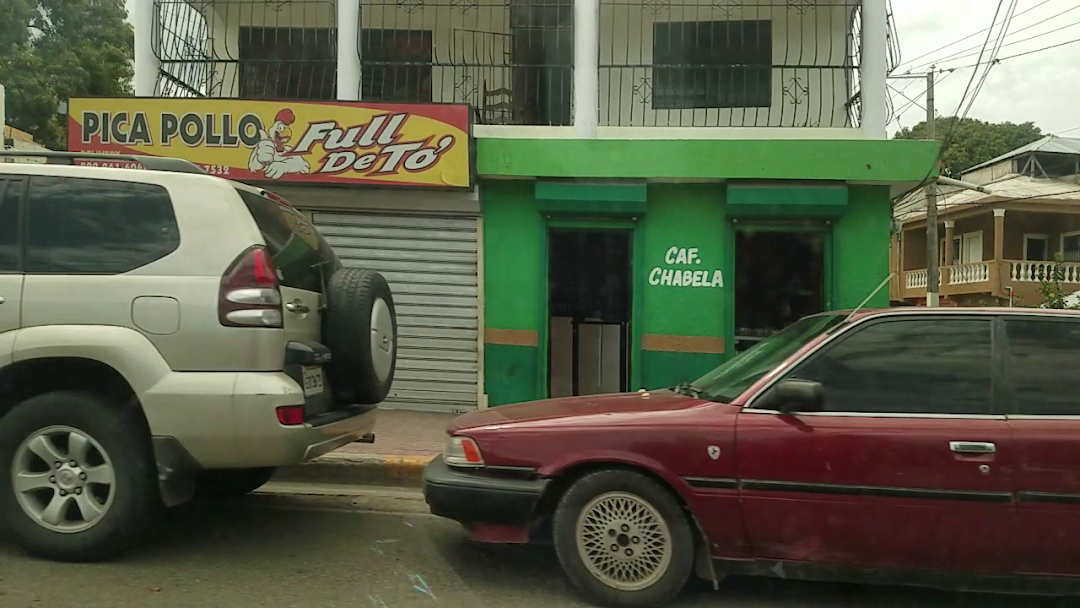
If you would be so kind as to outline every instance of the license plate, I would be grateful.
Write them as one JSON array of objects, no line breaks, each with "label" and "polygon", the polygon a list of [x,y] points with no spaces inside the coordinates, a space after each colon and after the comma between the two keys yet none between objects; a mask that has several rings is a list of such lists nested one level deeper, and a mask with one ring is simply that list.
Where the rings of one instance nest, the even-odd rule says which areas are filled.
[{"label": "license plate", "polygon": [[302,367],[302,374],[304,394],[307,397],[322,394],[324,390],[323,373],[322,366]]}]

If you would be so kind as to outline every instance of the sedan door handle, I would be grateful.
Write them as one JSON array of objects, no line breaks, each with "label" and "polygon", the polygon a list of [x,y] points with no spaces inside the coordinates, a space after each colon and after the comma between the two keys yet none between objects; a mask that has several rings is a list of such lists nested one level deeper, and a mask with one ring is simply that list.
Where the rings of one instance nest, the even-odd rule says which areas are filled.
[{"label": "sedan door handle", "polygon": [[994,443],[986,442],[952,441],[949,444],[951,452],[965,454],[991,454],[996,453],[996,446]]}]

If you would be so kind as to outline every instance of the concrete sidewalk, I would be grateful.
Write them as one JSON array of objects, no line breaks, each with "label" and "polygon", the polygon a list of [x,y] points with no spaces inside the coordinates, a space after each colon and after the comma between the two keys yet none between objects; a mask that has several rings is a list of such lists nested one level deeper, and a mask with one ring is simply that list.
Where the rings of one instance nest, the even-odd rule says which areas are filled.
[{"label": "concrete sidewalk", "polygon": [[374,444],[353,443],[309,462],[280,469],[274,479],[275,482],[290,483],[351,484],[416,487],[420,485],[423,468],[434,458],[441,454],[445,442],[447,426],[458,414],[450,414],[397,410],[380,410],[376,424]]}]

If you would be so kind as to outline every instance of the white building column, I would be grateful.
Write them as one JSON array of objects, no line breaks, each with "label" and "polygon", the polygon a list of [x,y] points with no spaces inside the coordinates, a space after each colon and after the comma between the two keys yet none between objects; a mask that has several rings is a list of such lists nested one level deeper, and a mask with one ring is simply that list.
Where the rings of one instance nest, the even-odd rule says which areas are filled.
[{"label": "white building column", "polygon": [[153,39],[156,22],[155,15],[155,0],[135,0],[133,10],[134,40],[134,92],[136,96],[145,97],[151,97],[156,95],[157,83],[160,70],[160,62],[153,50]]},{"label": "white building column", "polygon": [[861,0],[861,25],[860,82],[862,118],[861,125],[867,138],[874,139],[886,139],[887,95],[886,79],[887,75],[887,0]]},{"label": "white building column", "polygon": [[578,138],[595,138],[597,133],[598,117],[599,61],[599,23],[600,5],[599,0],[574,0],[574,59],[573,82],[573,122]]},{"label": "white building column", "polygon": [[341,101],[356,101],[360,99],[361,70],[359,51],[360,13],[360,0],[336,0],[337,40],[337,99]]}]

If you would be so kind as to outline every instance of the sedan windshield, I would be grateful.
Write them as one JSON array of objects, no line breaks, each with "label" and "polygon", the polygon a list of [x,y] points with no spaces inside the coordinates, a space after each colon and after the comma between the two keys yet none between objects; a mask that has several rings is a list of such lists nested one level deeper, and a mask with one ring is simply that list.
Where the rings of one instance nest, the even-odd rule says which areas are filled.
[{"label": "sedan windshield", "polygon": [[708,399],[727,402],[733,400],[757,381],[813,339],[841,323],[846,316],[839,314],[825,314],[803,318],[777,333],[731,359],[694,382],[692,386],[700,390],[703,396]]}]

